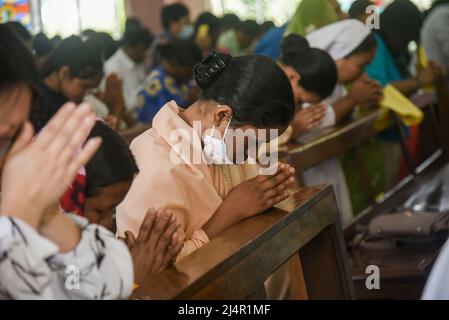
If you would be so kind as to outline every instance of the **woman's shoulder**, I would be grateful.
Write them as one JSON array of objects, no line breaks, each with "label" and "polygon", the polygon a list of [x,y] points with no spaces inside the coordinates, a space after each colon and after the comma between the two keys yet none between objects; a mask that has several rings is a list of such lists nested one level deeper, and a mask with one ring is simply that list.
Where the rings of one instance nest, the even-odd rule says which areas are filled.
[{"label": "woman's shoulder", "polygon": [[137,162],[139,169],[143,170],[148,167],[154,170],[170,170],[174,165],[174,161],[171,161],[172,153],[172,149],[163,138],[161,138],[155,129],[151,128],[135,138],[131,144],[130,148]]}]

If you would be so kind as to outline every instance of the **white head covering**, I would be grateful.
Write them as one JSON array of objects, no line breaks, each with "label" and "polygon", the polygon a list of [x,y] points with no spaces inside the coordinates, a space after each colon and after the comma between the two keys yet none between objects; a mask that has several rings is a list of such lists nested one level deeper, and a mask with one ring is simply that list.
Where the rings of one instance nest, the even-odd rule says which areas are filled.
[{"label": "white head covering", "polygon": [[327,51],[332,56],[334,60],[338,60],[347,56],[359,46],[371,32],[363,23],[355,19],[348,19],[334,23],[319,29],[307,35],[307,39],[309,42],[310,47],[318,48]]}]

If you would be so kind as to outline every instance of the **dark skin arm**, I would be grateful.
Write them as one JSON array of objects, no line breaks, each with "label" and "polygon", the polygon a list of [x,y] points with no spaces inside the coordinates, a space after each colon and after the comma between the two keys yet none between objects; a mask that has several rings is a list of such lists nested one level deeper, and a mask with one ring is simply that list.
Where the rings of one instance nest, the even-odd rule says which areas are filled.
[{"label": "dark skin arm", "polygon": [[238,222],[261,213],[288,198],[289,194],[287,190],[295,181],[294,176],[295,172],[293,168],[286,164],[280,164],[279,169],[275,175],[259,176],[242,183],[231,190],[220,206],[208,222],[204,225],[203,229],[211,240],[212,239],[228,228]]},{"label": "dark skin arm", "polygon": [[137,239],[131,232],[125,232],[125,241],[130,251],[132,258],[134,267],[135,283],[140,283],[145,279],[156,275],[165,269],[171,264],[182,249],[183,244],[177,232],[181,226],[170,211],[163,209],[156,210],[151,208],[147,213],[140,228]]}]

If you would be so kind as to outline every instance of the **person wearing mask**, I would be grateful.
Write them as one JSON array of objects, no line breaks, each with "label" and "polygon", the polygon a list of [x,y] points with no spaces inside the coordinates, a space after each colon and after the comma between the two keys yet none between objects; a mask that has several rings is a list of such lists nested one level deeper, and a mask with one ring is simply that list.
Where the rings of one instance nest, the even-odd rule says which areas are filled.
[{"label": "person wearing mask", "polygon": [[[266,129],[277,129],[281,135],[293,119],[295,109],[292,89],[288,79],[276,63],[265,57],[253,55],[235,58],[213,52],[194,69],[195,80],[202,90],[200,99],[186,109],[182,109],[174,102],[168,102],[153,119],[153,128],[136,138],[130,146],[136,159],[139,171],[125,199],[119,206],[117,212],[117,225],[119,237],[127,230],[137,233],[145,213],[142,208],[163,206],[172,211],[181,223],[184,246],[177,259],[179,261],[207,243],[233,224],[246,218],[259,214],[288,197],[287,188],[294,183],[294,171],[290,166],[282,164],[263,176],[256,165],[243,162],[255,154],[254,143],[262,143],[261,139],[266,138]],[[233,138],[239,139],[230,131],[240,129],[236,132],[248,135],[244,143],[231,145]],[[180,136],[186,138],[179,141]]]}]

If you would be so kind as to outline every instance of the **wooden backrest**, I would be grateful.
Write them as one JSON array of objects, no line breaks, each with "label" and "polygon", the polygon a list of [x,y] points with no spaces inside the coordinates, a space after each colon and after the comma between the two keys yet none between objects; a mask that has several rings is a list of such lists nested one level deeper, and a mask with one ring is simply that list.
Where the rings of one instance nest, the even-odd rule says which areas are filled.
[{"label": "wooden backrest", "polygon": [[264,281],[281,266],[292,258],[299,257],[301,262],[293,272],[301,273],[300,278],[305,279],[304,288],[292,288],[306,291],[308,297],[314,299],[353,299],[353,291],[350,273],[348,267],[344,242],[332,187],[316,187],[296,190],[290,198],[276,208],[265,213],[234,225],[212,241],[159,275],[144,282],[133,294],[133,299],[256,299],[266,298]]},{"label": "wooden backrest", "polygon": [[[350,149],[358,146],[363,142],[373,137],[379,133],[374,127],[375,122],[380,113],[379,108],[365,110],[356,120],[348,120],[334,127],[318,130],[303,143],[290,143],[284,146],[280,147],[280,154],[299,171],[303,171],[333,157],[337,156]],[[420,109],[430,109],[432,117],[436,101],[434,95],[429,93],[421,92],[410,98]],[[398,123],[394,123],[395,127],[398,127]],[[434,126],[438,127],[438,123],[434,123]]]}]

